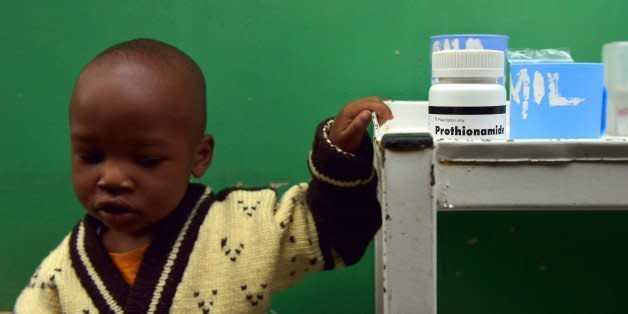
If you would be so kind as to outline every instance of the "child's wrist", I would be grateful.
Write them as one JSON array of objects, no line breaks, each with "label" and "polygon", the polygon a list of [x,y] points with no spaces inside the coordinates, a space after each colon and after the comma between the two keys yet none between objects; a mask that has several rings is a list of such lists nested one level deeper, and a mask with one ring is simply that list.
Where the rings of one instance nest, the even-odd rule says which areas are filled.
[{"label": "child's wrist", "polygon": [[323,137],[328,144],[336,151],[341,154],[351,157],[355,157],[355,154],[346,151],[341,148],[333,143],[330,139],[329,136],[330,131],[334,123],[334,119],[329,119],[325,124],[322,129]]},{"label": "child's wrist", "polygon": [[370,182],[373,177],[373,148],[370,143],[370,139],[365,135],[362,143],[356,153],[350,153],[335,145],[330,139],[328,135],[334,122],[332,118],[321,123],[317,128],[316,134],[311,152],[308,160],[310,169],[314,177],[331,184],[344,187],[355,187]]}]

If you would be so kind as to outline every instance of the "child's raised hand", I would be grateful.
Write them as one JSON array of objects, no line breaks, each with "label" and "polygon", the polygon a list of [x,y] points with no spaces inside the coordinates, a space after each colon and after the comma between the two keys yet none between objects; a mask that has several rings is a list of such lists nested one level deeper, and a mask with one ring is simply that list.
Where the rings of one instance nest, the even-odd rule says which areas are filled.
[{"label": "child's raised hand", "polygon": [[392,112],[382,100],[374,96],[359,99],[349,103],[343,107],[335,119],[335,121],[329,133],[329,138],[332,143],[344,151],[352,153],[356,153],[361,145],[364,134],[372,119],[372,112],[376,113],[380,125],[393,118]]}]

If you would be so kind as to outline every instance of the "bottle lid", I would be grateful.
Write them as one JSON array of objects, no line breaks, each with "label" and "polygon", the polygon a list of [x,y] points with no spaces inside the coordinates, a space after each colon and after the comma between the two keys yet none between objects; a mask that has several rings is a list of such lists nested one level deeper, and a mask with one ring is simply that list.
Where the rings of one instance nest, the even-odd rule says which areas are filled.
[{"label": "bottle lid", "polygon": [[496,78],[504,76],[504,55],[503,51],[495,50],[445,50],[432,53],[432,76],[439,78]]},{"label": "bottle lid", "polygon": [[628,41],[618,42],[608,43],[603,46],[602,57],[605,69],[605,84],[608,89],[613,90],[619,90],[628,91]]}]

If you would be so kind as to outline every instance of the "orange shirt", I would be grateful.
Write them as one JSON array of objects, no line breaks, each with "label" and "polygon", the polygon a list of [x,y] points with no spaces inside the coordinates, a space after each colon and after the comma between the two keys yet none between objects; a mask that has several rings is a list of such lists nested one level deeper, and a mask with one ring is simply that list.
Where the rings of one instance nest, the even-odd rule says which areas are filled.
[{"label": "orange shirt", "polygon": [[125,281],[131,286],[133,285],[143,257],[149,245],[145,245],[147,246],[140,247],[131,251],[119,253],[109,253],[109,254],[115,265],[122,275]]}]

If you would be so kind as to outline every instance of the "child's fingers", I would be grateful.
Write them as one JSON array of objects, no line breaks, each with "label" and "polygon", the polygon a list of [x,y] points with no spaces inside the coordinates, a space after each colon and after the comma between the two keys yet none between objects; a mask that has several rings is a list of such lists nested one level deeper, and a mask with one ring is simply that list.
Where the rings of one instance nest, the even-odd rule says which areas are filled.
[{"label": "child's fingers", "polygon": [[370,96],[372,97],[367,97],[362,99],[353,109],[356,115],[363,110],[366,109],[376,113],[378,120],[378,122],[380,125],[389,120],[393,118],[392,112],[388,106],[378,97],[374,96]]},{"label": "child's fingers", "polygon": [[370,123],[371,119],[371,111],[367,110],[363,110],[359,115],[355,117],[349,125],[344,132],[344,135],[349,138],[361,138],[365,132]]},{"label": "child's fingers", "polygon": [[380,125],[393,118],[393,116],[392,112],[388,106],[381,100],[377,97],[377,101],[373,102],[372,105],[371,110],[375,112],[377,116],[378,120],[378,122]]}]

